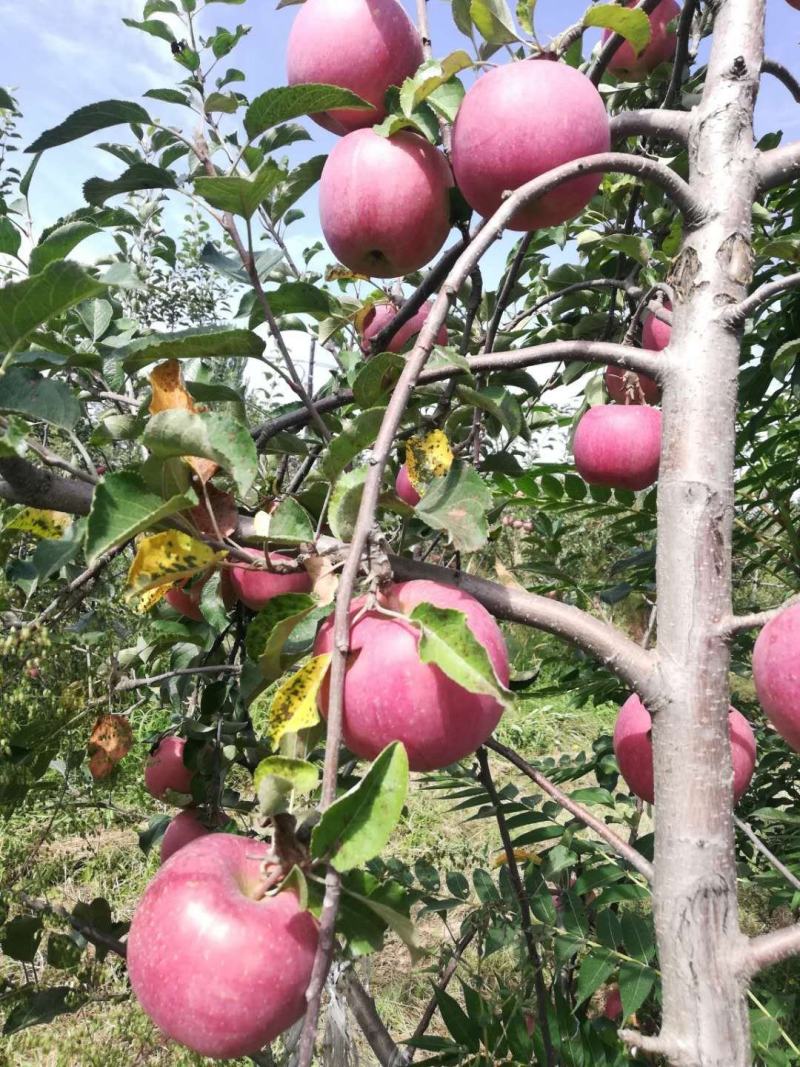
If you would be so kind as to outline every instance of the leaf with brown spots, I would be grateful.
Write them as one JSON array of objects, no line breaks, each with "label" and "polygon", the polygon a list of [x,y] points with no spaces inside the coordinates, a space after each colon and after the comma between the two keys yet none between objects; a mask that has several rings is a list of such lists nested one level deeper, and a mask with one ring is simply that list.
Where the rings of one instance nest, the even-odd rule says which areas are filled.
[{"label": "leaf with brown spots", "polygon": [[134,601],[134,608],[139,614],[150,609],[174,585],[214,566],[228,556],[226,551],[216,552],[205,544],[181,531],[172,530],[143,538],[138,542],[136,556],[128,572],[126,599]]},{"label": "leaf with brown spots", "polygon": [[115,766],[128,754],[133,744],[133,733],[130,723],[126,717],[115,714],[104,714],[99,716],[94,726],[88,742],[89,762],[90,773],[95,780],[105,779],[111,774]]},{"label": "leaf with brown spots", "polygon": [[313,726],[319,722],[319,715],[316,700],[320,686],[328,669],[331,656],[327,654],[313,658],[279,687],[273,699],[269,714],[268,738],[274,749],[282,737],[288,733],[294,733]]},{"label": "leaf with brown spots", "polygon": [[445,477],[452,467],[454,457],[446,433],[437,429],[422,437],[411,437],[406,444],[405,460],[410,482],[421,495],[433,479]]}]

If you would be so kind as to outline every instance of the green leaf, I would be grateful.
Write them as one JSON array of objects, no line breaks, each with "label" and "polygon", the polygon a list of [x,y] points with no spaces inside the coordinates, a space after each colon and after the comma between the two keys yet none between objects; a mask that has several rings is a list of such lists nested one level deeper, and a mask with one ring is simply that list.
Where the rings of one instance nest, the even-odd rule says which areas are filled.
[{"label": "green leaf", "polygon": [[648,962],[655,954],[655,944],[652,926],[645,918],[628,909],[620,914],[620,927],[627,955],[644,963]]},{"label": "green leaf", "polygon": [[163,102],[186,106],[190,106],[190,99],[186,94],[175,89],[169,88],[158,88],[146,91],[143,95],[146,97],[158,100]]},{"label": "green leaf", "polygon": [[32,558],[32,562],[38,574],[39,583],[46,581],[53,575],[57,573],[68,563],[77,557],[82,547],[83,538],[85,533],[85,521],[73,522],[62,539],[41,539],[36,546]]},{"label": "green leaf", "polygon": [[205,113],[210,114],[216,112],[220,113],[231,114],[235,113],[240,106],[237,98],[233,93],[228,94],[217,92],[213,92],[206,98],[205,105]]},{"label": "green leaf", "polygon": [[3,929],[0,939],[0,946],[4,954],[10,958],[20,962],[32,963],[35,958],[43,932],[43,924],[41,916],[35,915],[21,915],[8,922]]},{"label": "green leaf", "polygon": [[462,463],[455,463],[446,477],[434,479],[416,509],[417,516],[435,530],[446,530],[456,550],[466,552],[477,551],[486,543],[488,536],[488,523],[486,514],[492,504],[492,494],[476,471]]},{"label": "green leaf", "polygon": [[157,19],[153,20],[147,19],[143,21],[139,21],[129,18],[123,18],[122,21],[126,26],[138,29],[150,35],[161,39],[171,43],[175,41],[174,34],[168,25],[162,21]]},{"label": "green leaf", "polygon": [[332,482],[336,480],[349,464],[363,451],[371,446],[377,438],[386,410],[383,406],[362,411],[340,434],[331,441],[322,458],[320,465],[321,472],[325,478]]},{"label": "green leaf", "polygon": [[626,1019],[639,1009],[653,990],[656,982],[656,976],[649,968],[625,962],[619,964],[618,980],[623,1008],[623,1015]]},{"label": "green leaf", "polygon": [[251,179],[233,176],[217,177],[199,177],[195,179],[195,192],[216,209],[238,215],[249,219],[282,179],[284,173],[269,159]]},{"label": "green leaf", "polygon": [[344,900],[348,897],[369,909],[404,942],[414,963],[425,953],[413,922],[407,915],[377,899],[377,895],[365,896],[352,890],[344,883],[342,888]]},{"label": "green leaf", "polygon": [[0,289],[0,350],[8,349],[22,341],[31,333],[82,301],[105,293],[106,287],[96,280],[77,264],[66,260],[51,262],[42,272],[20,282],[8,283]]},{"label": "green leaf", "polygon": [[3,1036],[9,1036],[29,1027],[50,1022],[58,1016],[78,1010],[87,1000],[87,995],[74,988],[66,987],[52,987],[36,991],[29,989],[25,992],[21,1001],[16,1004],[6,1017],[3,1029]]},{"label": "green leaf", "polygon": [[[276,317],[287,315],[307,314],[320,319],[330,314],[335,305],[333,297],[320,287],[306,282],[287,282],[266,294],[271,310]],[[261,309],[257,306],[254,318],[259,322],[264,321]]]},{"label": "green leaf", "polygon": [[21,233],[8,216],[0,216],[0,255],[17,255],[21,244]]},{"label": "green leaf", "polygon": [[179,15],[179,10],[173,0],[147,0],[144,6],[143,15],[144,20],[149,19],[152,14],[161,13],[166,13],[175,15]]},{"label": "green leaf", "polygon": [[194,413],[183,410],[167,410],[154,415],[147,424],[143,437],[143,443],[155,457],[187,456],[207,458],[217,463],[231,474],[241,494],[246,496],[258,473],[258,458],[254,441],[246,425],[228,414],[217,412]]},{"label": "green leaf", "polygon": [[623,8],[613,4],[600,4],[590,8],[584,15],[584,25],[608,29],[624,37],[632,46],[635,53],[640,54],[651,41],[650,18],[640,10]]},{"label": "green leaf", "polygon": [[467,53],[461,50],[452,53],[442,60],[430,60],[424,63],[411,78],[407,78],[400,90],[399,101],[402,112],[410,118],[417,107],[433,93],[444,85],[459,72],[473,66],[473,61]]},{"label": "green leaf", "polygon": [[319,782],[319,769],[316,765],[304,760],[287,757],[279,755],[274,755],[261,760],[254,773],[254,785],[257,792],[264,779],[271,776],[280,778],[289,783],[293,791],[302,794],[309,794],[315,790]]},{"label": "green leaf", "polygon": [[513,16],[505,0],[471,0],[469,11],[472,21],[486,41],[490,44],[499,45],[516,43],[520,40],[514,27]]},{"label": "green leaf", "polygon": [[0,411],[11,412],[50,423],[68,430],[72,429],[81,417],[81,405],[67,384],[56,379],[44,377],[34,370],[13,366],[0,379]]},{"label": "green leaf", "polygon": [[341,476],[337,482],[331,495],[329,507],[329,524],[334,537],[346,542],[351,539],[359,509],[367,472],[367,467],[360,467]]},{"label": "green leaf", "polygon": [[612,954],[601,949],[593,949],[590,955],[586,956],[581,964],[577,984],[577,1003],[580,1004],[591,997],[601,986],[607,982],[616,969],[616,961]]},{"label": "green leaf", "polygon": [[197,328],[165,334],[151,334],[138,339],[119,351],[119,356],[123,361],[123,368],[128,374],[139,370],[151,363],[173,359],[258,358],[264,352],[265,342],[251,330]]},{"label": "green leaf", "polygon": [[314,541],[315,532],[314,525],[307,511],[293,498],[287,496],[270,516],[269,529],[269,535],[270,541],[277,541],[295,543]]},{"label": "green leaf", "polygon": [[378,402],[390,394],[399,378],[406,361],[400,354],[385,352],[377,355],[369,360],[359,371],[353,384],[354,399],[359,406],[365,409],[377,406]]},{"label": "green leaf", "polygon": [[793,370],[799,354],[800,354],[800,340],[794,340],[786,343],[780,346],[772,359],[771,369],[773,377],[778,381],[782,382],[786,382]]},{"label": "green leaf", "polygon": [[102,206],[108,198],[121,194],[150,189],[177,189],[177,180],[171,172],[148,163],[136,163],[131,166],[118,178],[111,181],[99,178],[89,179],[83,186],[84,197],[89,204],[96,206]]},{"label": "green leaf", "polygon": [[60,125],[42,134],[25,151],[31,154],[65,144],[103,129],[113,126],[132,123],[151,124],[151,120],[147,112],[140,105],[130,102],[115,100],[108,100],[80,108],[74,112]]},{"label": "green leaf", "polygon": [[475,637],[470,628],[465,613],[456,610],[437,607],[428,603],[419,603],[410,614],[410,621],[420,628],[419,653],[422,662],[435,664],[445,674],[468,692],[490,696],[505,706],[512,695],[498,680],[492,663],[486,650]]},{"label": "green leaf", "polygon": [[434,993],[437,1005],[448,1032],[460,1046],[473,1052],[478,1052],[480,1045],[480,1028],[476,1020],[470,1018],[464,1011],[455,999],[438,986],[434,986]]},{"label": "green leaf", "polygon": [[76,221],[57,227],[49,232],[46,239],[41,241],[31,252],[30,261],[30,274],[40,273],[52,260],[63,259],[79,244],[86,239],[100,232],[100,227],[89,221]]},{"label": "green leaf", "polygon": [[533,35],[533,16],[537,0],[518,0],[516,8],[516,13],[517,19],[526,33]]},{"label": "green leaf", "polygon": [[305,161],[291,171],[278,194],[274,199],[271,206],[271,214],[274,220],[280,220],[290,207],[295,203],[319,181],[327,156],[319,155]]},{"label": "green leaf", "polygon": [[288,593],[274,598],[259,612],[250,624],[247,631],[246,646],[247,655],[258,664],[264,678],[268,681],[276,680],[282,674],[281,653],[286,642],[294,629],[316,606],[316,600],[308,594]]},{"label": "green leaf", "polygon": [[401,815],[408,788],[408,759],[404,745],[393,741],[376,759],[360,782],[331,805],[322,815],[312,834],[311,851],[315,858],[327,857],[337,871],[346,871],[364,864],[379,854],[388,841]]},{"label": "green leaf", "polygon": [[126,542],[141,532],[152,527],[175,514],[198,504],[194,491],[174,495],[166,500],[150,491],[139,473],[130,470],[107,475],[95,489],[87,525],[86,552],[87,562],[91,565],[104,553]]},{"label": "green leaf", "polygon": [[491,386],[478,390],[460,384],[456,390],[458,396],[463,402],[487,412],[499,421],[508,434],[510,439],[517,437],[523,428],[523,415],[519,402],[516,397],[505,388],[498,386]]},{"label": "green leaf", "polygon": [[246,113],[244,123],[248,136],[251,141],[270,128],[299,117],[339,108],[372,109],[372,105],[348,90],[335,86],[320,84],[306,84],[270,89],[258,96],[251,104]]}]

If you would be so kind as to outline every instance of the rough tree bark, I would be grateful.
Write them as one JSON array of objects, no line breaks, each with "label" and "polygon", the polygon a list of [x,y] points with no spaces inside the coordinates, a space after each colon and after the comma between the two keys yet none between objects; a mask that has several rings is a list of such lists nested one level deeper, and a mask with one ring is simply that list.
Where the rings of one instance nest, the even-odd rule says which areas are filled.
[{"label": "rough tree bark", "polygon": [[762,61],[765,0],[723,0],[718,9],[704,96],[692,116],[689,144],[691,190],[706,210],[706,221],[689,229],[670,278],[675,294],[672,337],[663,391],[663,437],[658,510],[658,655],[662,698],[654,719],[656,803],[654,907],[663,993],[662,1035],[653,1040],[629,1039],[641,1048],[664,1054],[675,1067],[746,1067],[751,1061],[745,978],[738,963],[744,939],[738,924],[731,763],[727,718],[729,702],[729,652],[718,623],[731,613],[731,566],[734,495],[734,452],[740,346],[740,332],[725,319],[726,309],[744,299],[751,276],[751,212],[758,182],[752,123]]}]

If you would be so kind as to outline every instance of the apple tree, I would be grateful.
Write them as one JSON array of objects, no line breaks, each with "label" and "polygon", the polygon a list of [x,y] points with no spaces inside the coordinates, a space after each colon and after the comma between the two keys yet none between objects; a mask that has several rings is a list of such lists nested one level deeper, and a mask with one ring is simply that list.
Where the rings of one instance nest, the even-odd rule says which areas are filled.
[{"label": "apple tree", "polygon": [[[797,805],[800,794],[800,550],[797,486],[800,309],[796,260],[800,147],[773,133],[756,142],[753,117],[762,78],[773,77],[800,103],[800,82],[764,53],[765,0],[663,0],[594,4],[550,41],[536,35],[536,2],[451,0],[453,51],[432,40],[427,0],[282,0],[269,20],[291,20],[284,85],[259,92],[229,60],[250,28],[210,26],[221,0],[149,0],[129,29],[156,37],[176,62],[176,85],[82,107],[18,152],[18,100],[0,89],[0,469],[2,660],[0,795],[4,816],[33,809],[44,791],[62,805],[113,793],[149,704],[167,706],[171,725],[150,737],[143,786],[177,815],[152,819],[141,843],[159,847],[162,864],[130,918],[104,898],[69,909],[24,890],[40,846],[2,881],[0,948],[22,971],[4,979],[7,1035],[81,1007],[91,988],[68,967],[84,953],[128,971],[133,992],[160,1031],[201,1055],[266,1063],[338,1062],[327,1036],[344,1001],[379,1063],[621,1065],[641,1056],[682,1067],[796,1064],[800,1002],[790,982],[800,950]],[[494,871],[404,864],[391,849],[412,775],[415,790],[456,802],[451,819],[493,819],[503,848]],[[507,723],[518,693],[547,694],[548,686],[586,706],[620,705],[613,738],[599,730],[588,753],[534,761],[519,752]],[[28,199],[41,155],[101,130],[122,138],[98,147],[121,163],[118,178],[90,178],[58,224],[37,230]],[[431,1000],[413,1034],[391,1034],[366,987],[360,959],[381,949],[388,933],[399,936],[431,980]],[[513,953],[514,974],[466,973],[463,961]],[[324,241],[298,251],[298,223],[317,205]],[[114,249],[88,267],[75,250],[100,233]],[[264,370],[264,396],[244,388],[244,360]],[[312,155],[307,145],[319,127],[336,137],[329,153]],[[442,920],[441,944],[422,934],[419,918]],[[510,230],[515,243],[499,272],[496,244]],[[186,211],[183,234],[169,234],[174,205]],[[324,357],[334,367],[321,385],[313,364]],[[69,977],[39,980],[36,961]]]}]

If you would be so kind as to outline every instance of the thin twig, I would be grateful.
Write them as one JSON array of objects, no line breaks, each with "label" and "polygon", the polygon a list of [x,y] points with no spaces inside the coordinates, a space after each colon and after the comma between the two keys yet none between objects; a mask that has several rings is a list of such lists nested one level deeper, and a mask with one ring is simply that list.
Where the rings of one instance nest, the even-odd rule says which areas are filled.
[{"label": "thin twig", "polygon": [[754,629],[761,628],[788,609],[800,603],[800,594],[789,598],[782,606],[765,611],[748,615],[736,616],[721,620],[718,633],[727,636],[731,636]]},{"label": "thin twig", "polygon": [[796,890],[800,891],[800,881],[769,849],[760,839],[749,825],[734,814],[734,821],[737,827],[747,836],[758,852],[765,857],[768,861],[787,881]]},{"label": "thin twig", "polygon": [[726,313],[726,319],[732,327],[740,327],[748,317],[775,298],[789,291],[800,288],[800,273],[795,273],[765,284],[759,287],[744,300],[740,303],[729,308]]},{"label": "thin twig", "polygon": [[789,91],[792,95],[796,102],[800,102],[800,83],[790,71],[784,65],[770,58],[765,58],[762,64],[762,73],[770,74],[780,81]]}]

